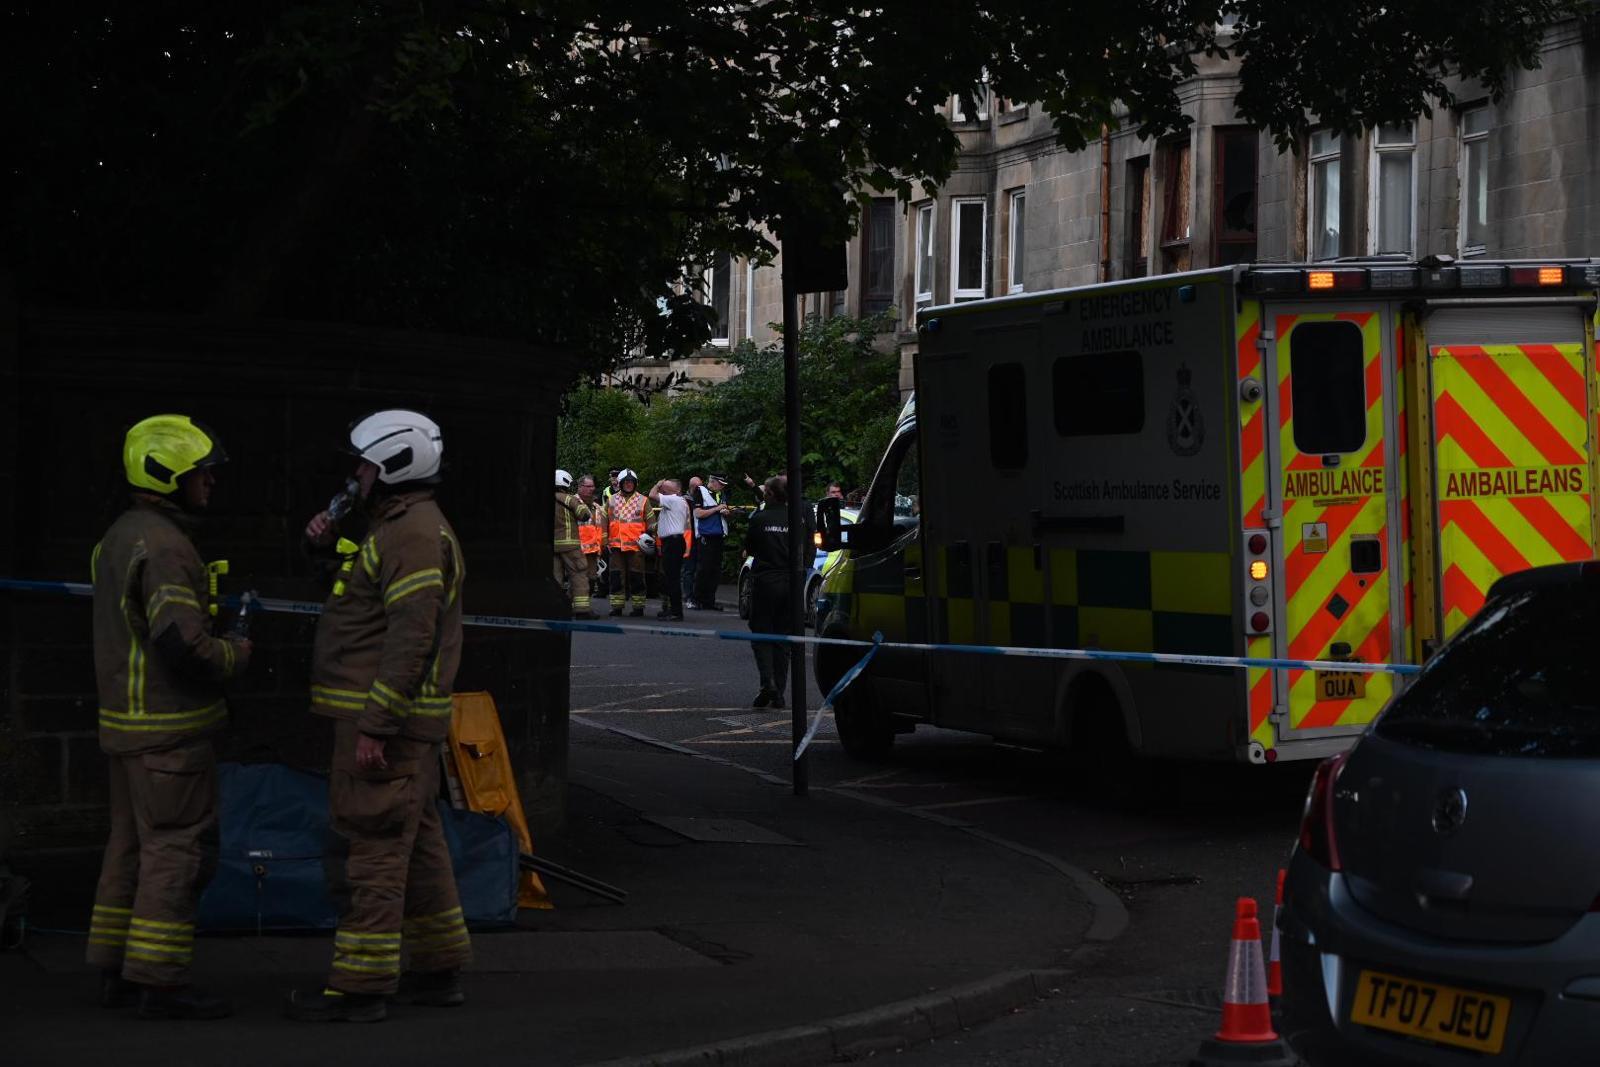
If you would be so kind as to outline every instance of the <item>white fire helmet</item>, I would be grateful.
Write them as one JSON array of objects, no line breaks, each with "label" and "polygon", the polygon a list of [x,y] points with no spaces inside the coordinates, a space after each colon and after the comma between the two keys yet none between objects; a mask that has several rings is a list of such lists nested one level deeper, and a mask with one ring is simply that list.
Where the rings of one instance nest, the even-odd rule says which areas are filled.
[{"label": "white fire helmet", "polygon": [[573,477],[568,471],[560,469],[555,470],[555,487],[561,489],[570,489],[573,483]]},{"label": "white fire helmet", "polygon": [[640,553],[645,556],[652,556],[655,554],[657,545],[656,539],[649,533],[642,533],[638,539],[638,544]]},{"label": "white fire helmet", "polygon": [[440,472],[443,448],[440,427],[426,416],[410,410],[394,409],[374,413],[359,421],[350,431],[350,442],[355,453],[379,467],[379,480],[385,484],[436,481]]},{"label": "white fire helmet", "polygon": [[636,489],[638,484],[638,478],[635,472],[631,469],[622,469],[618,475],[618,485],[621,486],[623,482],[631,480],[635,482]]}]

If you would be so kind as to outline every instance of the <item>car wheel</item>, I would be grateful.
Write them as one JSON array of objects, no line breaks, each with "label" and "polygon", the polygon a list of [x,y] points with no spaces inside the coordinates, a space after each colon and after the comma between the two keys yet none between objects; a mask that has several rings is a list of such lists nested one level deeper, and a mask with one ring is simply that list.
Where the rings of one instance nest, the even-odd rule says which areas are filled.
[{"label": "car wheel", "polygon": [[858,680],[836,700],[834,707],[835,726],[843,749],[851,758],[865,762],[881,762],[889,756],[893,748],[895,733],[890,716],[876,706],[862,686],[862,679]]},{"label": "car wheel", "polygon": [[748,571],[741,571],[739,578],[737,599],[738,615],[741,620],[748,620],[751,614],[752,606],[752,594],[750,577]]}]

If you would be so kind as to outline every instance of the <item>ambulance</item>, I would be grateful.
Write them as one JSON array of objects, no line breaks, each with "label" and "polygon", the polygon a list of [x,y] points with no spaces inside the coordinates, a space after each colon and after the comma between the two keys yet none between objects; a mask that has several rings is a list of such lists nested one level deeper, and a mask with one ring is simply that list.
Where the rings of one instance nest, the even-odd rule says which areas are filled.
[{"label": "ambulance", "polygon": [[[1238,266],[932,307],[919,313],[914,402],[907,404],[856,523],[844,530],[819,513],[819,530],[847,553],[828,577],[818,607],[822,635],[931,644],[1107,650],[1417,665],[1479,609],[1496,578],[1524,568],[1596,555],[1595,327],[1600,261],[1459,261],[1433,257]],[[1006,657],[947,650],[881,652],[836,707],[838,733],[851,755],[878,758],[919,723],[973,731],[1020,744],[1071,749],[1097,762],[1117,754],[1262,762],[1323,757],[1348,747],[1402,683],[1393,673]],[[860,653],[823,645],[815,664],[825,692]]]}]

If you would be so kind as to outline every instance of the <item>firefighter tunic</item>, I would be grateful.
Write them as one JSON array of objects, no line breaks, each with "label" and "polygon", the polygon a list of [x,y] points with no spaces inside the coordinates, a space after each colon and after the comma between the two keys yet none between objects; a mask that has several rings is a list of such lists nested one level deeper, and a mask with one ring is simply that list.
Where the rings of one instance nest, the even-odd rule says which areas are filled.
[{"label": "firefighter tunic", "polygon": [[138,493],[133,506],[115,521],[93,554],[94,607],[93,616],[101,746],[110,758],[109,790],[111,829],[93,908],[87,954],[90,964],[151,986],[187,985],[193,950],[194,918],[200,892],[214,870],[217,844],[217,781],[215,757],[208,737],[224,725],[228,714],[221,686],[246,668],[247,646],[212,636],[207,568],[188,536],[189,517],[171,501]]},{"label": "firefighter tunic", "polygon": [[[327,859],[332,892],[341,912],[328,987],[348,993],[389,995],[398,987],[402,942],[410,949],[412,969],[423,973],[455,970],[472,955],[435,799],[440,765],[439,744],[449,731],[452,689],[461,651],[463,556],[453,531],[427,489],[390,496],[375,507],[370,534],[357,550],[347,576],[337,583],[319,621],[313,657],[312,711],[338,719],[330,781],[330,817],[334,834]],[[360,768],[354,758],[360,734],[385,738],[385,768]]]}]

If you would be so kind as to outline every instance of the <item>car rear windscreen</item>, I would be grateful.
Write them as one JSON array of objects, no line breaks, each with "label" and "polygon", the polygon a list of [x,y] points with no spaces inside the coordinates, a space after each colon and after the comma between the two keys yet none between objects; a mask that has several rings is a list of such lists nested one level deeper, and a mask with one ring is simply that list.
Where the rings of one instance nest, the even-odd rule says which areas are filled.
[{"label": "car rear windscreen", "polygon": [[1377,735],[1397,741],[1456,752],[1517,756],[1563,758],[1600,756],[1600,658],[1595,649],[1600,629],[1600,593],[1592,583],[1576,582],[1524,590],[1491,600],[1434,659],[1413,685],[1394,701],[1375,727]]}]

